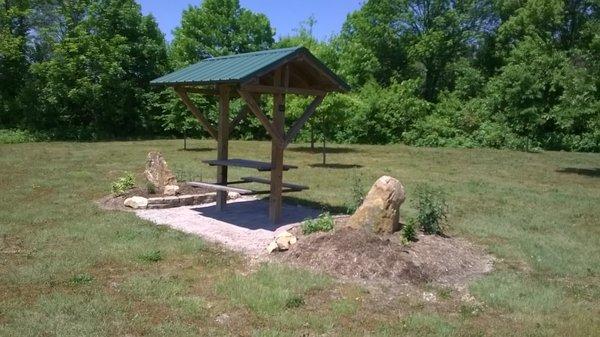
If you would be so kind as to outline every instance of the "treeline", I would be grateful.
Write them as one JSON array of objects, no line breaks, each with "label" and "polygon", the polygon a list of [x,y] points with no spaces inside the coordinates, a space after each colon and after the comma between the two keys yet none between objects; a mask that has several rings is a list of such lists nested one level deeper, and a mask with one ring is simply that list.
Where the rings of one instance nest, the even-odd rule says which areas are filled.
[{"label": "treeline", "polygon": [[[143,15],[134,0],[0,0],[0,128],[20,128],[62,139],[97,139],[167,135],[199,136],[204,133],[171,91],[148,87],[149,80],[172,70],[208,57],[280,47],[304,45],[350,83],[352,93],[329,95],[301,137],[305,140],[326,138],[335,142],[374,143],[400,142],[422,146],[496,147],[529,150],[538,148],[559,150],[600,152],[600,0],[371,0],[347,17],[340,34],[325,41],[315,41],[311,31],[315,23],[311,18],[301,24],[295,34],[277,39],[267,17],[240,7],[238,0],[206,0],[184,11],[172,43],[167,44],[153,17]],[[257,121],[249,119],[234,132],[238,138],[265,138],[266,134]],[[306,103],[306,99],[290,98],[288,106],[290,124]],[[197,103],[214,118],[215,101],[197,98]],[[241,102],[233,102],[234,110],[241,110]]]}]

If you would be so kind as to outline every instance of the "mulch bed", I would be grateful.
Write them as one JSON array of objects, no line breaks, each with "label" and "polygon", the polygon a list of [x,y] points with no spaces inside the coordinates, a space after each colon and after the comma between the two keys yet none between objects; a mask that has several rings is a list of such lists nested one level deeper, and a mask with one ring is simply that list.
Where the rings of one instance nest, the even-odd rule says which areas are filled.
[{"label": "mulch bed", "polygon": [[387,236],[379,236],[366,231],[344,227],[345,218],[336,219],[336,228],[330,233],[315,233],[304,236],[297,227],[293,231],[299,241],[284,253],[278,254],[274,257],[290,264],[323,272],[338,278],[371,282],[402,283],[417,284],[427,282],[458,286],[463,284],[476,277],[491,271],[493,258],[480,248],[461,239],[444,237],[433,235],[419,235],[419,240],[408,245],[402,245],[399,233]]}]

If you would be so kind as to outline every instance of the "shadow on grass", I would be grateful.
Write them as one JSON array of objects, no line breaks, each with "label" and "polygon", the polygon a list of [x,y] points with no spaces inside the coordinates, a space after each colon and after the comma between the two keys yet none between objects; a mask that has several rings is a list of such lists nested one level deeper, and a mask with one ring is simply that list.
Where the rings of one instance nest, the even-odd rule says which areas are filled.
[{"label": "shadow on grass", "polygon": [[[322,148],[316,147],[313,150],[312,148],[307,146],[302,146],[304,147],[291,147],[286,150],[288,151],[297,152],[314,153],[312,154],[322,153]],[[326,153],[350,153],[359,152],[359,150],[353,148],[347,147],[337,147],[329,148],[330,147],[326,148]]]},{"label": "shadow on grass", "polygon": [[310,164],[309,167],[322,168],[341,169],[361,168],[362,166],[363,165],[353,164],[345,164],[334,163],[330,164]]},{"label": "shadow on grass", "polygon": [[216,149],[210,148],[189,148],[185,149],[178,149],[178,151],[193,152],[207,152],[215,150]]},{"label": "shadow on grass", "polygon": [[295,205],[299,205],[311,208],[318,210],[322,212],[329,212],[334,215],[341,214],[347,214],[348,209],[344,206],[336,206],[326,203],[321,203],[306,199],[288,195],[285,195],[283,199],[285,204]]},{"label": "shadow on grass", "polygon": [[565,167],[567,168],[563,168],[556,170],[557,172],[562,173],[575,174],[588,176],[593,177],[600,177],[600,168],[583,168]]}]

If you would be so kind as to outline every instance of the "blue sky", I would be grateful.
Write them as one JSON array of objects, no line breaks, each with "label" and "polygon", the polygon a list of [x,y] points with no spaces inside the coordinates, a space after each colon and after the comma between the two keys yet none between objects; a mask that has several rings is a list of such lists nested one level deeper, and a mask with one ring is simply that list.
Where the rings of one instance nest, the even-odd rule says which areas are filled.
[{"label": "blue sky", "polygon": [[[313,14],[317,21],[312,33],[319,39],[323,40],[339,32],[347,14],[359,8],[363,0],[240,0],[241,6],[266,15],[275,29],[276,37],[292,34],[301,21],[305,20]],[[195,6],[200,4],[202,0],[137,0],[141,5],[144,14],[153,14],[168,41],[172,40],[172,30],[179,25],[182,11],[191,4]]]}]

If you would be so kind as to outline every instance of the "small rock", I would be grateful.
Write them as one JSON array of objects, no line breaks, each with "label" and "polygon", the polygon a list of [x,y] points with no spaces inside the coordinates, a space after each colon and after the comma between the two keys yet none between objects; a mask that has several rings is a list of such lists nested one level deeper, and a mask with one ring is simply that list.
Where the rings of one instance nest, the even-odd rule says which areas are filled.
[{"label": "small rock", "polygon": [[176,185],[168,185],[164,187],[163,194],[169,196],[173,196],[177,194],[178,194],[180,188]]},{"label": "small rock", "polygon": [[275,240],[271,242],[267,248],[267,252],[271,253],[276,250],[281,251],[285,251],[289,249],[291,245],[296,244],[297,240],[296,236],[287,231],[282,231],[275,235]]},{"label": "small rock", "polygon": [[274,241],[273,241],[266,247],[267,251],[269,254],[278,249],[278,244]]},{"label": "small rock", "polygon": [[399,211],[400,205],[405,201],[405,194],[403,185],[395,178],[388,176],[382,176],[373,185],[359,208],[348,220],[348,226],[355,228],[364,228],[376,234],[390,234],[400,229],[400,216]]},{"label": "small rock", "polygon": [[124,205],[135,209],[146,208],[148,205],[148,199],[143,197],[135,196],[133,197],[128,198],[124,201]]},{"label": "small rock", "polygon": [[423,300],[425,300],[427,302],[436,302],[437,300],[436,295],[434,293],[428,292],[424,292],[422,296],[423,296]]},{"label": "small rock", "polygon": [[237,192],[228,192],[228,199],[233,200],[237,199],[241,197],[241,194]]},{"label": "small rock", "polygon": [[229,315],[224,313],[225,314],[221,314],[216,317],[215,320],[217,323],[222,325],[227,323],[230,319],[230,317]]}]

